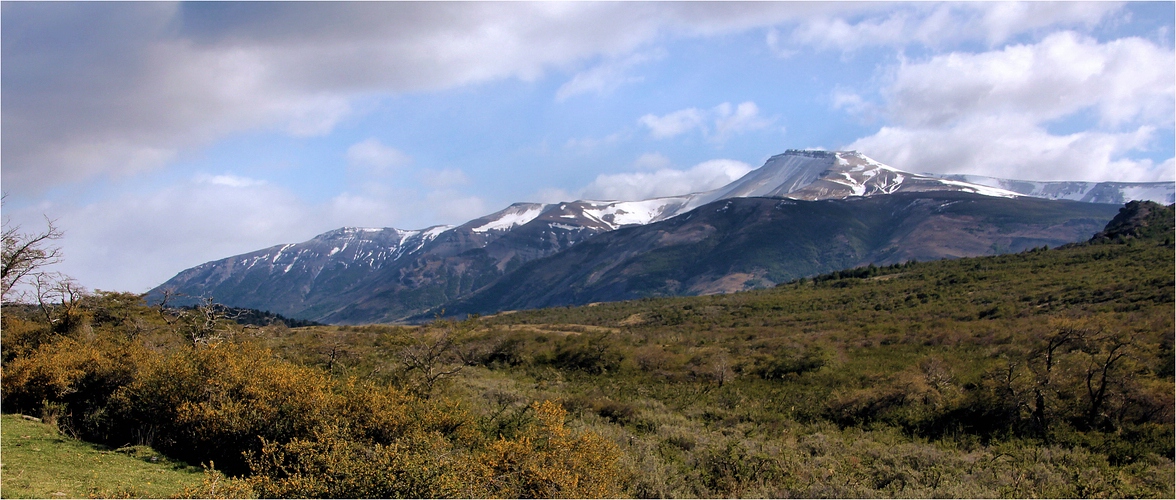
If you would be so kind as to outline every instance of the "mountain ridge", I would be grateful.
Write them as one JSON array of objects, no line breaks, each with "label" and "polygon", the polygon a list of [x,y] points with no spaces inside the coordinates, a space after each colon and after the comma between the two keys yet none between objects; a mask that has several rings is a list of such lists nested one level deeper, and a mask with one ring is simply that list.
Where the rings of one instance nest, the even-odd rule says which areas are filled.
[{"label": "mountain ridge", "polygon": [[435,226],[419,230],[388,228],[341,228],[323,233],[305,242],[280,245],[202,264],[181,272],[148,293],[148,300],[158,301],[164,291],[189,297],[210,296],[229,305],[275,311],[286,316],[326,322],[400,321],[477,292],[533,260],[560,253],[601,234],[663,222],[719,201],[764,196],[806,200],[845,199],[902,193],[962,192],[1009,199],[1023,196],[1009,190],[951,179],[906,172],[877,162],[858,152],[790,150],[768,159],[764,165],[732,183],[712,191],[634,201],[581,200],[548,204],[521,202],[457,226]]},{"label": "mountain ridge", "polygon": [[[886,265],[913,260],[921,261],[1006,253],[1085,240],[1104,227],[1118,209],[1114,206],[1055,200],[993,198],[971,193],[938,192],[934,193],[909,193],[841,200],[793,200],[774,198],[746,198],[723,200],[663,222],[602,234],[571,249],[530,262],[486,289],[444,307],[446,314],[487,314],[502,310],[527,309],[649,297],[725,293],[770,286],[801,277],[868,264]],[[441,311],[439,307],[416,318],[421,320]]]}]

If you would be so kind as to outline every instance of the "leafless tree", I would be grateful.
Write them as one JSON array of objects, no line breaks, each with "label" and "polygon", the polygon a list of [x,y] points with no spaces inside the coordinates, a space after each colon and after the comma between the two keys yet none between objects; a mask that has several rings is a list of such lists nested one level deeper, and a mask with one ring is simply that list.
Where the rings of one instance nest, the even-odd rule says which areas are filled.
[{"label": "leafless tree", "polygon": [[415,374],[417,379],[415,390],[421,396],[427,398],[431,395],[436,384],[443,379],[453,376],[464,368],[464,362],[458,348],[462,332],[460,326],[452,322],[439,322],[423,330],[413,339],[413,343],[402,349],[400,353],[406,374]]},{"label": "leafless tree", "polygon": [[208,346],[214,346],[231,337],[233,331],[224,325],[223,321],[229,319],[223,308],[214,302],[211,297],[202,297],[200,304],[193,309],[179,312],[179,317],[182,332],[193,347]]},{"label": "leafless tree", "polygon": [[3,220],[3,245],[0,266],[0,300],[8,300],[10,292],[20,283],[32,285],[34,280],[46,281],[49,276],[44,267],[60,262],[61,258],[60,248],[52,245],[54,241],[60,239],[63,235],[62,231],[56,227],[54,221],[46,218],[46,229],[39,232],[22,232],[20,225],[12,223],[7,216]]},{"label": "leafless tree", "polygon": [[1086,337],[1091,334],[1090,330],[1081,325],[1070,322],[1065,322],[1039,340],[1039,344],[1028,355],[1028,366],[1035,376],[1035,384],[1033,390],[1034,405],[1032,414],[1034,422],[1040,429],[1046,429],[1049,425],[1049,405],[1056,397],[1057,388],[1053,387],[1056,366],[1059,361],[1058,357],[1068,346],[1082,343]]},{"label": "leafless tree", "polygon": [[83,299],[86,295],[85,289],[72,279],[56,273],[37,273],[31,276],[31,284],[34,290],[35,299],[47,322],[55,328],[69,328],[69,323],[74,320]]},{"label": "leafless tree", "polygon": [[181,334],[195,347],[220,344],[219,343],[232,335],[232,331],[222,325],[222,320],[232,319],[220,305],[216,304],[212,297],[201,297],[199,305],[191,309],[180,308],[174,309],[168,305],[172,299],[183,295],[170,288],[165,288],[162,292],[163,297],[157,307],[159,315],[173,331]]},{"label": "leafless tree", "polygon": [[1103,412],[1112,386],[1122,386],[1124,382],[1124,375],[1120,369],[1133,352],[1134,345],[1129,336],[1111,332],[1104,332],[1096,338],[1084,349],[1088,356],[1088,361],[1085,370],[1085,385],[1088,402],[1085,414],[1085,424],[1090,427],[1095,427]]}]

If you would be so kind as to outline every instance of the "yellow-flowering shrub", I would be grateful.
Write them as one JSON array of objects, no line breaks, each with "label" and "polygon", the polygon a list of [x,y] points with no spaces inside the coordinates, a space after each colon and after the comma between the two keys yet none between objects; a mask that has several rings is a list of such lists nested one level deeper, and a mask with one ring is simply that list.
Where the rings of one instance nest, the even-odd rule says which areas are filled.
[{"label": "yellow-flowering shrub", "polygon": [[480,461],[489,467],[491,476],[489,487],[493,496],[515,498],[590,498],[613,497],[618,495],[621,472],[616,445],[594,433],[574,433],[563,424],[567,412],[557,403],[547,401],[531,405],[538,421],[526,429],[514,440],[499,439],[489,446]]},{"label": "yellow-flowering shrub", "polygon": [[309,439],[297,438],[284,443],[266,441],[259,452],[248,457],[252,476],[248,479],[256,493],[263,497],[281,498],[298,497],[323,498],[398,498],[479,497],[484,495],[481,467],[469,460],[469,455],[456,448],[440,434],[412,430],[390,443],[374,443],[357,440],[338,425],[317,430]]}]

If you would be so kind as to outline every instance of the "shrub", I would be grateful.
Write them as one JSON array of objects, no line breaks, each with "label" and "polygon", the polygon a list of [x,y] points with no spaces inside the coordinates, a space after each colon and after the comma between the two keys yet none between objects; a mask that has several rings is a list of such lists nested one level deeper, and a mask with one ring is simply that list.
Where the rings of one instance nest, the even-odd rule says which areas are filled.
[{"label": "shrub", "polygon": [[493,496],[513,498],[584,498],[617,497],[621,489],[622,474],[618,458],[619,452],[615,444],[593,433],[574,433],[564,425],[565,411],[556,403],[547,401],[532,404],[537,420],[514,440],[500,439],[491,444],[478,461],[487,465],[490,470],[489,488]]},{"label": "shrub", "polygon": [[810,346],[795,348],[783,348],[757,368],[757,372],[763,379],[780,379],[790,375],[799,375],[818,370],[826,365],[832,358],[832,353],[821,346]]},{"label": "shrub", "polygon": [[107,404],[114,394],[122,387],[133,380],[147,355],[143,349],[133,344],[117,344],[109,342],[80,341],[60,336],[56,341],[40,345],[30,356],[15,359],[6,365],[2,385],[3,402],[6,410],[36,414],[49,411],[61,429],[76,436],[106,442],[109,438],[109,418]]},{"label": "shrub", "polygon": [[284,443],[265,441],[259,453],[251,454],[248,460],[252,475],[248,482],[261,497],[278,498],[405,498],[484,497],[485,469],[454,448],[451,443],[434,433],[411,432],[388,444],[357,440],[341,427],[333,425],[315,431],[309,438],[296,438]]},{"label": "shrub", "polygon": [[597,335],[581,334],[567,337],[561,341],[554,354],[552,363],[561,369],[582,371],[592,374],[599,374],[616,370],[621,364],[624,358],[623,354],[613,345],[607,335]]},{"label": "shrub", "polygon": [[136,379],[113,396],[112,405],[123,432],[131,436],[152,436],[160,450],[193,462],[217,461],[227,472],[238,473],[245,471],[243,452],[260,449],[262,439],[284,441],[311,434],[312,429],[331,421],[342,399],[332,392],[331,382],[322,371],[298,366],[275,359],[268,351],[249,344],[225,344],[213,347],[185,349],[153,359]]}]

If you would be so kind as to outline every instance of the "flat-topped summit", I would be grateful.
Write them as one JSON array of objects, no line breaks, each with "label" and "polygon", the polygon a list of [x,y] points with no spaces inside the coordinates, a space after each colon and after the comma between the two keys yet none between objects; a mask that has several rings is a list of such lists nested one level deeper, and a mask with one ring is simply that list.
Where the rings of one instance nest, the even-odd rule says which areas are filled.
[{"label": "flat-topped summit", "polygon": [[1008,190],[907,172],[884,164],[856,151],[788,150],[784,153],[771,157],[763,166],[720,190],[713,200],[741,197],[782,197],[807,200],[834,199],[901,192],[949,191],[963,191],[991,196],[1014,197],[1019,195]]},{"label": "flat-topped summit", "polygon": [[[836,156],[839,152],[834,151],[820,150],[796,149],[788,149],[783,154],[775,156],[804,156],[814,158],[828,158]],[[855,151],[842,152],[845,153],[858,153]]]}]

